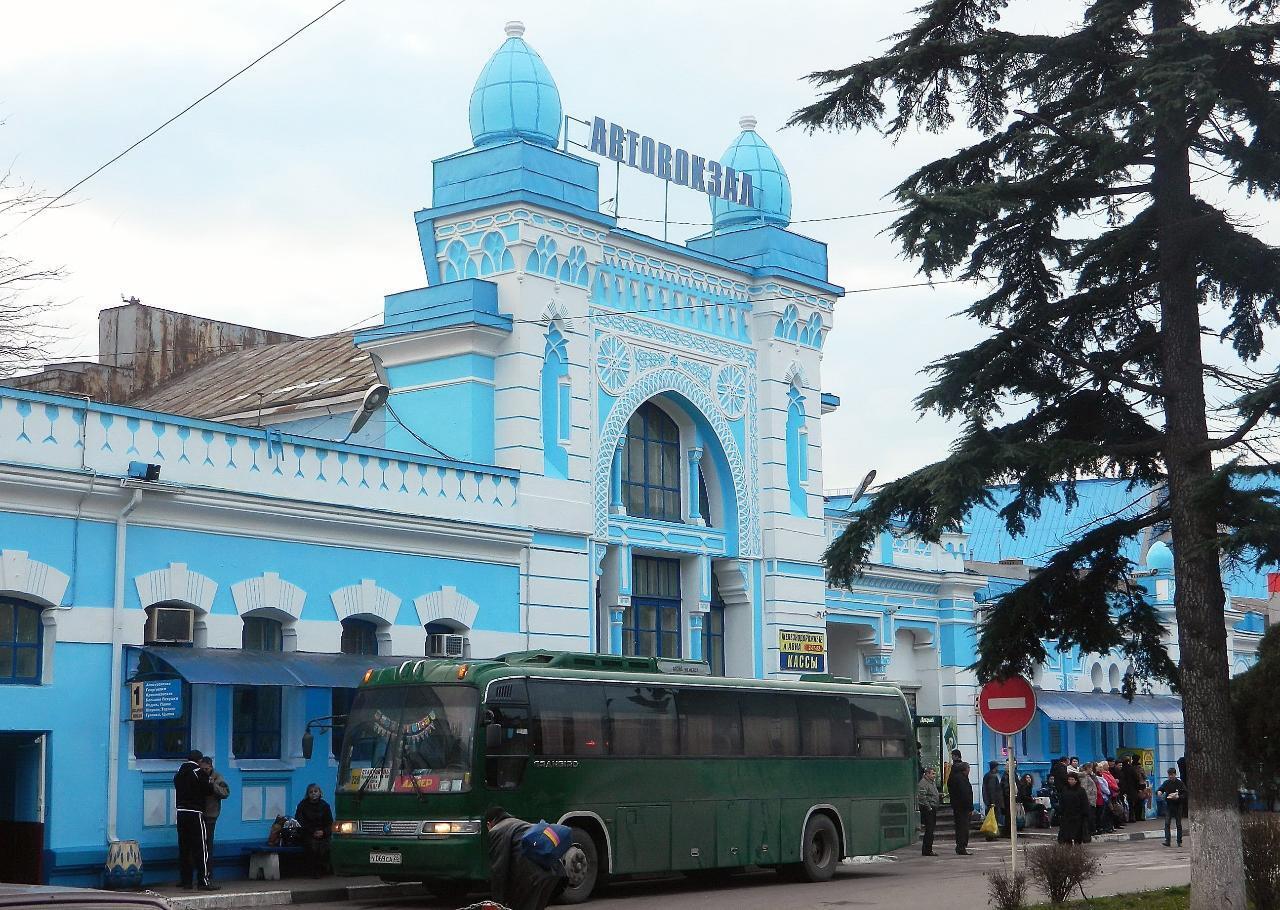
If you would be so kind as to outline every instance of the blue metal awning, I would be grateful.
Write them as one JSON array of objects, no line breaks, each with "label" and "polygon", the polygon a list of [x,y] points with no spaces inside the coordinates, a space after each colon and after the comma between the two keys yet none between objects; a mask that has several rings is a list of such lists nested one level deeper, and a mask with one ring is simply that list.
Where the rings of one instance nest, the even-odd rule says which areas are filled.
[{"label": "blue metal awning", "polygon": [[1130,701],[1116,693],[1060,691],[1036,689],[1037,708],[1052,720],[1113,722],[1155,724],[1181,724],[1183,720],[1181,699],[1175,696],[1137,695]]},{"label": "blue metal awning", "polygon": [[150,646],[134,649],[151,658],[159,666],[166,666],[191,684],[282,686],[329,688],[356,688],[369,667],[398,666],[405,659],[379,656],[300,652],[260,652],[235,649],[222,649]]}]

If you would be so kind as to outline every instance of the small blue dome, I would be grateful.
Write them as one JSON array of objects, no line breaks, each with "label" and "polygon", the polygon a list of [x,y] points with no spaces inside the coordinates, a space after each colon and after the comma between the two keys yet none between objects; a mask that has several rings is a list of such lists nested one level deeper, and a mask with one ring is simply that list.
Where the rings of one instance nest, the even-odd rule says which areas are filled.
[{"label": "small blue dome", "polygon": [[757,121],[754,117],[746,116],[740,119],[741,133],[720,159],[725,166],[734,168],[739,174],[745,173],[750,175],[754,191],[754,208],[720,198],[711,198],[711,204],[714,226],[718,230],[739,225],[764,223],[786,226],[790,223],[792,204],[790,182],[785,170],[770,147],[755,130]]},{"label": "small blue dome", "polygon": [[1174,565],[1173,555],[1167,544],[1162,541],[1157,541],[1151,545],[1146,554],[1145,561],[1148,568],[1165,571],[1172,570]]},{"label": "small blue dome", "polygon": [[554,148],[558,143],[562,121],[562,109],[558,90],[550,73],[540,57],[522,38],[525,29],[522,23],[513,21],[505,24],[507,39],[492,56],[479,75],[470,98],[469,119],[474,146],[482,146],[519,138]]}]

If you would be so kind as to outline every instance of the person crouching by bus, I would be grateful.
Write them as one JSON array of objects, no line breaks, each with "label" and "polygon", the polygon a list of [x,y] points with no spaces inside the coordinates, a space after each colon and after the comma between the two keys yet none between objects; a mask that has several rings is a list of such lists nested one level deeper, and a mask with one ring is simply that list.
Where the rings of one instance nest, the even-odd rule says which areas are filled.
[{"label": "person crouching by bus", "polygon": [[511,816],[502,807],[494,806],[485,813],[485,824],[488,834],[488,851],[490,866],[490,887],[493,900],[514,910],[545,910],[558,885],[565,876],[562,863],[557,862],[553,869],[545,869],[523,854],[519,841],[533,824]]},{"label": "person crouching by bus", "polygon": [[319,784],[312,783],[307,785],[306,796],[297,806],[294,816],[301,828],[302,842],[312,877],[317,879],[328,869],[330,840],[333,824],[333,815],[329,805],[323,798]]},{"label": "person crouching by bus", "polygon": [[179,886],[187,890],[194,886],[201,890],[220,890],[210,880],[204,817],[206,799],[212,792],[208,776],[199,764],[204,757],[200,751],[192,750],[173,778],[175,791],[180,879]]},{"label": "person crouching by bus", "polygon": [[933,850],[934,834],[938,809],[941,803],[940,793],[937,786],[935,769],[926,767],[917,789],[917,798],[923,832],[922,856],[937,856]]}]

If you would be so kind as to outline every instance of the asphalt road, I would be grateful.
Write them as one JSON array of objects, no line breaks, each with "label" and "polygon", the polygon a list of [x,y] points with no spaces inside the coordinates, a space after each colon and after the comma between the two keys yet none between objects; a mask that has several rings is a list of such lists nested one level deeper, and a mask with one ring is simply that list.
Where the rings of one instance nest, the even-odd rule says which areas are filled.
[{"label": "asphalt road", "polygon": [[[819,884],[784,883],[772,872],[741,874],[713,884],[696,883],[682,877],[617,883],[588,905],[593,910],[666,910],[695,906],[703,910],[838,910],[842,908],[878,907],[893,910],[984,910],[988,907],[985,873],[1008,861],[1008,841],[988,843],[979,840],[971,844],[971,856],[958,856],[942,842],[939,857],[920,857],[918,847],[895,854],[896,861],[844,864],[831,882]],[[1103,859],[1104,874],[1085,889],[1090,896],[1185,884],[1189,881],[1189,848],[1165,848],[1156,840],[1091,845],[1089,849]],[[372,910],[429,907],[436,910],[458,906],[419,897],[405,900],[310,905],[312,910]]]}]

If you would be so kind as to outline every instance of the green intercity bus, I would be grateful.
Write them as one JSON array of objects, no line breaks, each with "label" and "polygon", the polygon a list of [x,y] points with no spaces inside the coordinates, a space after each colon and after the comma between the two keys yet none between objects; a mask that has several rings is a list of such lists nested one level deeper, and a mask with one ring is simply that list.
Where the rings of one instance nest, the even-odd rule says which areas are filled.
[{"label": "green intercity bus", "polygon": [[581,903],[608,877],[675,872],[700,873],[746,866],[773,867],[811,882],[830,879],[842,857],[887,852],[914,841],[915,747],[906,701],[896,687],[808,677],[796,682],[705,677],[705,664],[661,659],[541,651],[509,654],[493,660],[413,660],[367,673],[347,716],[339,766],[332,858],[336,872],[424,883],[443,896],[457,897],[489,876],[483,816],[495,804],[530,822],[545,819],[572,827],[582,873],[560,899]]}]

